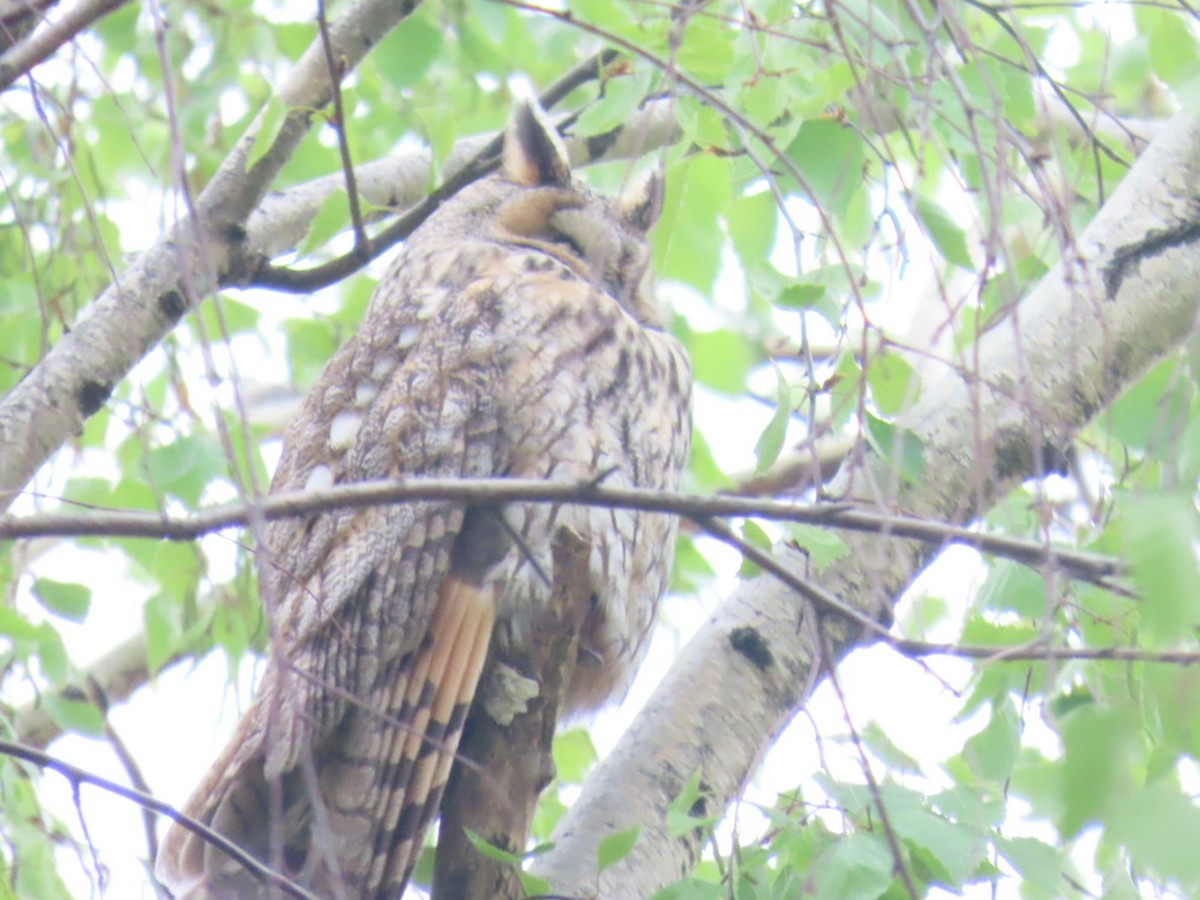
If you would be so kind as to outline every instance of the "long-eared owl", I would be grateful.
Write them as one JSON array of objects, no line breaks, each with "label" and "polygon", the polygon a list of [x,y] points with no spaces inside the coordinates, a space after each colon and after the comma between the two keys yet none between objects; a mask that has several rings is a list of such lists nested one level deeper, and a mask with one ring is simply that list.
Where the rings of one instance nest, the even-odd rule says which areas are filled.
[{"label": "long-eared owl", "polygon": [[[593,601],[579,639],[581,660],[567,688],[566,712],[587,710],[624,693],[641,658],[673,563],[676,522],[668,515],[582,506],[512,503],[498,509],[447,501],[419,501],[327,512],[269,523],[260,552],[262,590],[270,621],[270,656],[254,701],[183,811],[323,897],[399,898],[438,805],[491,641],[503,642],[509,658],[550,598],[551,539],[566,526],[590,545],[587,579]],[[532,478],[576,483],[603,476],[607,485],[677,489],[689,448],[691,377],[685,351],[665,330],[650,287],[646,233],[657,212],[656,191],[619,204],[573,181],[562,141],[536,104],[518,103],[507,130],[501,170],[460,191],[416,230],[380,281],[358,332],[331,359],[288,431],[271,491],[280,492],[407,476]],[[176,824],[166,836],[156,867],[160,879],[178,897],[239,898],[271,895],[234,859]]]}]

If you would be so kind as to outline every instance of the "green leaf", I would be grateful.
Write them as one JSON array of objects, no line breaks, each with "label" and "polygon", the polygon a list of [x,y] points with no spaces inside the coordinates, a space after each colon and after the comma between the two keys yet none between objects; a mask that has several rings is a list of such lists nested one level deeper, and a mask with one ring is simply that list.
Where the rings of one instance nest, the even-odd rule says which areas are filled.
[{"label": "green leaf", "polygon": [[440,28],[427,20],[427,16],[411,15],[388,33],[369,57],[391,87],[399,89],[418,84],[443,51],[444,38]]},{"label": "green leaf", "polygon": [[703,810],[705,806],[703,799],[705,793],[702,788],[701,772],[698,768],[681,789],[679,793],[670,803],[668,808],[667,823],[669,832],[672,837],[681,837],[699,829],[707,830],[715,824],[717,817],[699,817],[693,814],[699,810]]},{"label": "green leaf", "polygon": [[1026,618],[1038,621],[1045,615],[1047,598],[1045,579],[1040,573],[1013,561],[1001,559],[994,563],[976,598],[980,608],[995,610],[1011,610]]},{"label": "green leaf", "polygon": [[254,135],[253,142],[246,156],[245,170],[249,172],[270,150],[278,137],[287,118],[288,109],[276,96],[270,96],[266,101],[261,113],[262,117],[260,125]]},{"label": "green leaf", "polygon": [[159,489],[178,498],[190,506],[196,506],[209,482],[226,471],[226,462],[224,452],[220,445],[210,438],[200,435],[186,435],[169,444],[151,449],[147,457],[147,463],[152,483]]},{"label": "green leaf", "polygon": [[815,569],[819,573],[830,563],[845,556],[849,553],[848,545],[836,532],[830,529],[804,523],[787,523],[786,527],[794,543],[806,552]]},{"label": "green leaf", "polygon": [[[746,519],[741,526],[741,537],[749,544],[760,549],[769,551],[773,543],[770,537],[762,527],[752,519]],[[748,558],[744,556],[737,576],[743,579],[753,577],[761,573],[760,567]]]},{"label": "green leaf", "polygon": [[10,606],[4,603],[0,603],[0,634],[19,641],[33,641],[38,639],[41,633],[40,628],[23,616]]},{"label": "green leaf", "polygon": [[105,721],[103,713],[93,704],[86,701],[67,698],[57,693],[45,693],[42,698],[42,703],[46,711],[57,725],[64,730],[99,738],[105,735]]},{"label": "green leaf", "polygon": [[729,141],[723,120],[716,110],[703,103],[697,98],[685,95],[677,99],[676,112],[678,124],[687,142],[702,148],[718,149],[724,151],[729,149]]},{"label": "green leaf", "polygon": [[844,900],[848,898],[867,900],[882,896],[892,881],[893,860],[891,851],[883,837],[875,834],[858,832],[848,835],[836,843],[818,860],[814,873],[817,885],[816,896],[822,900]]},{"label": "green leaf", "polygon": [[171,659],[177,650],[182,630],[179,623],[179,605],[166,595],[159,595],[148,600],[143,606],[143,622],[145,633],[147,662],[150,673],[156,673]]},{"label": "green leaf", "polygon": [[1200,594],[1195,589],[1200,579],[1195,550],[1200,534],[1191,493],[1127,496],[1120,504],[1116,525],[1121,543],[1131,567],[1133,581],[1141,593],[1140,616],[1150,635],[1167,644],[1175,644],[1200,621]]},{"label": "green leaf", "polygon": [[711,580],[716,574],[713,566],[698,548],[692,536],[680,533],[677,538],[674,570],[671,591],[677,593],[695,593],[701,585]]},{"label": "green leaf", "polygon": [[910,432],[899,429],[891,423],[868,413],[866,419],[866,435],[870,444],[881,458],[896,466],[902,479],[911,484],[917,484],[924,475],[925,467],[922,444],[918,438]]},{"label": "green leaf", "polygon": [[731,168],[729,160],[711,155],[697,155],[667,169],[664,202],[659,224],[654,233],[655,270],[661,278],[674,279],[692,286],[703,294],[710,293],[720,266],[722,237],[719,221],[731,201]]},{"label": "green leaf", "polygon": [[258,332],[261,315],[256,308],[226,295],[220,295],[201,305],[198,313],[203,326],[203,334],[211,341],[218,341],[226,334],[230,335],[248,332]]},{"label": "green leaf", "polygon": [[739,395],[744,392],[746,374],[752,362],[752,354],[744,336],[721,328],[715,331],[695,332],[686,340],[691,358],[696,381],[714,390],[731,395]]},{"label": "green leaf", "polygon": [[939,204],[923,195],[916,198],[914,212],[937,249],[947,261],[968,271],[974,271],[974,266],[967,246],[965,233]]},{"label": "green leaf", "polygon": [[826,295],[826,286],[819,284],[798,282],[782,289],[778,294],[775,302],[778,306],[791,309],[806,310],[812,307]]},{"label": "green leaf", "polygon": [[552,886],[548,880],[534,875],[521,869],[518,873],[522,888],[526,896],[533,897],[544,896],[549,894]]},{"label": "green leaf", "polygon": [[472,846],[485,857],[494,861],[519,867],[522,861],[522,857],[506,851],[491,844],[474,831],[468,828],[464,828],[464,832]]},{"label": "green leaf", "polygon": [[919,397],[919,381],[913,368],[901,357],[896,353],[884,352],[871,357],[869,365],[865,368],[864,372],[876,406],[883,415],[896,415],[915,402]]},{"label": "green leaf", "polygon": [[1170,357],[1153,368],[1121,395],[1101,418],[1107,425],[1111,435],[1131,449],[1146,451],[1162,445],[1170,436],[1179,434],[1191,419],[1190,404],[1196,388],[1186,379],[1180,377],[1177,360]]},{"label": "green leaf", "polygon": [[790,386],[782,371],[778,365],[773,364],[776,377],[776,409],[770,421],[757,440],[754,450],[756,461],[756,473],[760,474],[766,471],[778,458],[783,447],[793,409]]},{"label": "green leaf", "polygon": [[690,878],[667,887],[653,895],[652,900],[726,900],[728,893],[727,888],[720,884],[703,881],[698,878]]},{"label": "green leaf", "polygon": [[1127,847],[1136,869],[1147,869],[1165,880],[1175,881],[1183,887],[1185,895],[1194,896],[1200,885],[1200,860],[1196,840],[1200,832],[1200,811],[1194,799],[1182,793],[1177,785],[1165,780],[1142,787],[1113,807],[1106,821],[1106,835]]},{"label": "green leaf", "polygon": [[604,83],[604,94],[582,112],[572,128],[574,134],[584,137],[607,133],[623,124],[636,109],[645,96],[651,81],[651,73],[647,71],[610,79]]},{"label": "green leaf", "polygon": [[1155,72],[1167,85],[1177,85],[1195,74],[1200,66],[1200,52],[1197,47],[1197,40],[1189,25],[1174,12],[1165,10],[1155,10],[1158,14],[1152,27],[1148,29],[1148,58]]},{"label": "green leaf", "polygon": [[299,255],[306,256],[323,247],[334,237],[350,225],[350,215],[347,195],[344,189],[338,188],[331,192],[322,203],[298,249]]},{"label": "green leaf", "polygon": [[997,849],[1018,872],[1028,881],[1040,888],[1051,896],[1058,896],[1062,889],[1062,861],[1059,853],[1054,847],[1033,838],[1009,838],[999,837],[997,841]]},{"label": "green leaf", "polygon": [[636,825],[606,836],[600,842],[598,850],[598,870],[602,872],[627,857],[635,845],[640,835],[641,827]]},{"label": "green leaf", "polygon": [[61,685],[66,683],[71,673],[71,663],[61,636],[55,628],[47,622],[38,627],[37,636],[37,654],[42,671],[52,684]]},{"label": "green leaf", "polygon": [[309,319],[288,319],[281,324],[288,339],[288,352],[293,378],[299,386],[306,387],[314,381],[337,349],[337,341],[329,322]]},{"label": "green leaf", "polygon": [[728,30],[717,17],[693,16],[682,33],[682,40],[675,55],[676,63],[706,83],[722,83],[728,76],[735,59],[732,41]]},{"label": "green leaf", "polygon": [[787,149],[786,155],[792,159],[804,180],[804,184],[811,193],[813,202],[835,218],[840,218],[848,211],[852,197],[862,188],[865,157],[863,140],[853,129],[827,118],[813,118],[804,122],[796,138]]},{"label": "green leaf", "polygon": [[929,850],[925,860],[935,868],[938,880],[958,889],[967,881],[987,852],[987,842],[980,830],[951,820],[929,808],[927,799],[914,791],[894,785],[888,785],[883,788],[882,799],[894,828],[902,839]]},{"label": "green leaf", "polygon": [[90,605],[91,589],[85,585],[76,583],[55,581],[47,578],[36,578],[31,589],[34,595],[46,609],[71,621],[80,622],[85,619]]},{"label": "green leaf", "polygon": [[911,756],[899,748],[892,738],[877,722],[872,721],[866,723],[861,730],[861,736],[864,742],[881,760],[887,764],[889,771],[919,774],[921,770],[919,763]]},{"label": "green leaf", "polygon": [[597,760],[598,756],[588,731],[582,728],[573,728],[555,737],[553,742],[552,753],[558,780],[567,783],[582,783]]},{"label": "green leaf", "polygon": [[1063,756],[1061,765],[1063,806],[1057,825],[1064,838],[1073,838],[1087,825],[1111,814],[1120,815],[1131,790],[1135,760],[1140,754],[1140,729],[1136,714],[1130,709],[1099,708],[1094,704],[1073,711],[1062,721]]},{"label": "green leaf", "polygon": [[731,240],[745,267],[765,261],[774,247],[779,217],[774,196],[768,189],[733,200],[726,212],[725,218]]},{"label": "green leaf", "polygon": [[1019,716],[1011,698],[1007,693],[993,701],[992,715],[984,729],[970,738],[963,749],[963,755],[969,766],[980,778],[1002,783],[1010,775],[1020,748],[1020,729]]}]

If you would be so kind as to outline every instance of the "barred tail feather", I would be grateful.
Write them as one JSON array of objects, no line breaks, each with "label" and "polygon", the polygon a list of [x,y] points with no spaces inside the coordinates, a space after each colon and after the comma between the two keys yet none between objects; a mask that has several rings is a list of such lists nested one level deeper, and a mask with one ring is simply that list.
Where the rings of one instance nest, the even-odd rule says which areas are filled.
[{"label": "barred tail feather", "polygon": [[435,816],[457,750],[467,712],[474,696],[487,655],[495,614],[492,592],[449,575],[445,582],[430,627],[429,636],[407,688],[401,718],[409,726],[397,746],[402,750],[391,791],[384,796],[370,881],[376,887],[374,897],[398,898],[420,856],[425,833]]},{"label": "barred tail feather", "polygon": [[[281,784],[283,818],[273,839],[282,840],[285,859],[299,866],[286,875],[323,896],[398,900],[421,853],[424,835],[436,814],[487,655],[495,616],[492,592],[451,575],[444,580],[425,640],[415,651],[394,662],[364,705],[350,710],[344,723],[323,747],[324,762],[315,771],[321,799],[314,804],[305,785],[313,783],[297,769],[284,774]],[[246,741],[233,740],[184,810],[265,861],[269,857],[270,791],[263,773],[262,737],[250,727],[250,716],[238,727]],[[193,900],[244,900],[279,896],[219,849],[176,825],[169,833],[158,862],[158,876],[178,897]]]}]

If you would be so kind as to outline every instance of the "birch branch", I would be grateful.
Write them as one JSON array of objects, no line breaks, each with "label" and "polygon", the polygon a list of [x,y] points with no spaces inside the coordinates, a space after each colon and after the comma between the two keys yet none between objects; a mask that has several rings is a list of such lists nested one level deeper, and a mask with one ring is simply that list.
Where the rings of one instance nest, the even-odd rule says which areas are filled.
[{"label": "birch branch", "polygon": [[[867,453],[860,468],[843,467],[835,486],[864,485],[902,508],[949,521],[970,521],[1028,476],[1040,474],[1040,449],[1063,444],[1148,368],[1194,333],[1200,297],[1200,119],[1182,114],[1173,119],[1141,157],[1078,242],[1076,253],[1053,268],[1021,303],[1009,322],[981,336],[975,372],[947,372],[927,389],[904,423],[923,444],[926,474],[919,484],[902,484],[887,461]],[[818,661],[812,611],[798,615],[798,597],[775,581],[760,578],[744,583],[690,642],[625,737],[588,780],[578,801],[558,824],[554,849],[534,862],[533,873],[549,879],[556,893],[577,897],[648,896],[687,873],[700,856],[702,833],[671,834],[666,807],[698,769],[707,793],[696,815],[720,813],[741,791],[764,752],[806,700],[822,666],[834,665],[856,642],[857,635],[830,618],[821,622],[837,658]],[[909,545],[850,535],[851,553],[824,570],[822,584],[851,605],[875,610],[882,620],[928,556]],[[597,851],[603,837],[635,824],[642,826],[639,841],[626,858],[598,875]]]}]

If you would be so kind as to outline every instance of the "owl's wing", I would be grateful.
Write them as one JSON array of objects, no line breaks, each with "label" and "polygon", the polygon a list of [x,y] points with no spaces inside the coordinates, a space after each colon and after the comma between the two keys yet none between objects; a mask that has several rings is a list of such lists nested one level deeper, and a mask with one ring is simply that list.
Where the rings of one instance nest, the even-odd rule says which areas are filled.
[{"label": "owl's wing", "polygon": [[[183,810],[260,858],[329,896],[397,896],[417,857],[424,830],[434,816],[492,635],[493,598],[482,577],[508,546],[497,543],[488,512],[464,511],[460,503],[421,502],[329,512],[270,524],[262,583],[271,623],[271,657],[257,695],[230,742]],[[477,301],[471,290],[431,305],[434,321],[399,323],[368,315],[363,331],[331,360],[286,439],[274,491],[405,475],[486,476],[504,470],[494,399],[496,348],[486,330],[476,329]],[[158,877],[180,897],[267,897],[267,893],[240,865],[201,838],[175,825],[158,855]],[[470,549],[454,549],[464,527],[471,534]],[[396,348],[395,334],[405,334],[408,347]]]}]

